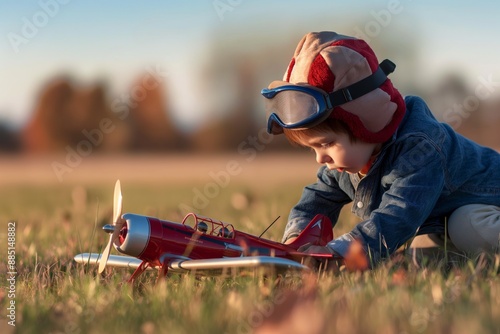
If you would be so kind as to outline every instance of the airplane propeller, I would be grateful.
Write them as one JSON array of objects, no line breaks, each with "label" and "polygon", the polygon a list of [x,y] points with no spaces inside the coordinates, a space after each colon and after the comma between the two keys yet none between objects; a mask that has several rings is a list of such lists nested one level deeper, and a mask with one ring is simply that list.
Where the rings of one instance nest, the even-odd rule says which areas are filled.
[{"label": "airplane propeller", "polygon": [[110,253],[112,245],[118,237],[119,235],[122,224],[121,218],[122,204],[122,198],[120,180],[117,180],[114,191],[113,208],[113,232],[110,236],[109,242],[103,252],[101,260],[99,263],[99,268],[98,270],[99,274],[103,272],[106,266]]}]

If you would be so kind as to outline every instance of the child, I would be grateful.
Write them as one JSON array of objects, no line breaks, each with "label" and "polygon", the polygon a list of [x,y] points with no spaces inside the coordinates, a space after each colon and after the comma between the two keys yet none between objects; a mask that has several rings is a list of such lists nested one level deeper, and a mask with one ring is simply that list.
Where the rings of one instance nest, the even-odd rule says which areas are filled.
[{"label": "child", "polygon": [[364,41],[332,32],[308,33],[299,43],[282,81],[274,81],[262,93],[266,100],[269,133],[277,134],[284,133],[289,141],[312,149],[320,166],[317,182],[304,188],[301,199],[291,211],[282,242],[290,243],[317,213],[327,215],[335,225],[342,207],[353,201],[352,212],[363,220],[351,231],[331,241],[326,247],[311,246],[305,250],[312,253],[329,253],[345,256],[355,239],[362,245],[363,253],[372,265],[391,254],[416,235],[427,235],[434,240],[441,240],[447,234],[452,245],[464,252],[493,251],[498,245],[500,233],[500,154],[491,149],[483,147],[457,134],[451,127],[436,120],[422,99],[414,96],[402,97],[386,76],[396,68],[392,62],[385,60],[380,65],[373,51]]}]

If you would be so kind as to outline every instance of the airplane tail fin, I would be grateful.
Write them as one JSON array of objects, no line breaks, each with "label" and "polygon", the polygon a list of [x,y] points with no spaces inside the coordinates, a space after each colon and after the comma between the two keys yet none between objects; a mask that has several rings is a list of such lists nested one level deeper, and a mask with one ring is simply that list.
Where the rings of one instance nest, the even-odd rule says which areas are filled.
[{"label": "airplane tail fin", "polygon": [[325,246],[329,241],[333,240],[333,235],[332,224],[330,220],[327,216],[321,214],[317,214],[310,222],[307,226],[293,242],[287,245],[295,249],[296,249],[305,244],[309,243],[313,245]]}]

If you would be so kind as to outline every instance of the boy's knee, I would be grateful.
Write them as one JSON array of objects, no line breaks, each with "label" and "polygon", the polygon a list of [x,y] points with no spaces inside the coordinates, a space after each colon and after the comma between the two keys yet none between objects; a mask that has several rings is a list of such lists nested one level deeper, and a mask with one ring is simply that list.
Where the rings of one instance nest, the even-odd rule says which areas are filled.
[{"label": "boy's knee", "polygon": [[461,206],[452,213],[448,220],[448,234],[453,244],[462,251],[470,253],[475,253],[483,251],[491,252],[497,249],[499,245],[500,235],[500,207],[491,205],[475,204]]}]

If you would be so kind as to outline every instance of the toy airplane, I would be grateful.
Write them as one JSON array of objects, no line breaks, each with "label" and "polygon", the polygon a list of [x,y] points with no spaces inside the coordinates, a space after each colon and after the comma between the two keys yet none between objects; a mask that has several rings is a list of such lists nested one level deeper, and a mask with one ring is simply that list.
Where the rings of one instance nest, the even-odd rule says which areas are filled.
[{"label": "toy airplane", "polygon": [[[103,272],[107,264],[112,266],[136,268],[128,282],[133,281],[147,269],[159,268],[159,277],[165,276],[168,271],[207,271],[240,268],[251,268],[263,266],[271,266],[281,270],[295,269],[308,270],[309,268],[301,263],[306,258],[314,258],[318,260],[334,259],[330,254],[308,254],[297,251],[300,246],[309,243],[316,245],[324,245],[334,238],[330,221],[326,216],[317,215],[302,232],[293,243],[287,245],[258,237],[236,230],[232,225],[191,213],[187,214],[181,224],[130,213],[122,214],[122,199],[120,181],[117,180],[114,192],[113,225],[104,225],[103,230],[110,234],[109,241],[102,254],[83,253],[74,256],[75,262],[99,264],[99,273]],[[111,246],[126,256],[110,255]]]}]

